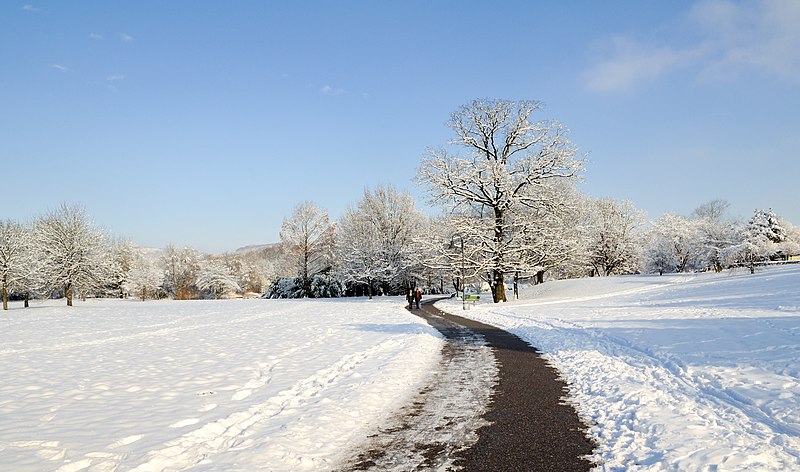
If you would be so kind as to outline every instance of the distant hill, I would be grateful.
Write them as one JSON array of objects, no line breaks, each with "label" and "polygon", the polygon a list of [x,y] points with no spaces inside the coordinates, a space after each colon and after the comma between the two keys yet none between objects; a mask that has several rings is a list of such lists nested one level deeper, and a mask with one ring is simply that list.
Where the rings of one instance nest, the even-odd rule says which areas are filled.
[{"label": "distant hill", "polygon": [[241,254],[243,253],[258,252],[267,252],[276,251],[280,248],[280,243],[273,243],[269,244],[264,244],[250,245],[238,248],[233,252]]}]

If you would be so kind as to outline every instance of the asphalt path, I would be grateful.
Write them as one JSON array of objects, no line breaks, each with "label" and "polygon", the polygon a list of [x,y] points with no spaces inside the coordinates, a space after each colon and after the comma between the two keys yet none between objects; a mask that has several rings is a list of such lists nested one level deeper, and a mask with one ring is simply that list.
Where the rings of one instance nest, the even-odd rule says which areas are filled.
[{"label": "asphalt path", "polygon": [[459,452],[454,463],[466,471],[530,471],[547,472],[588,471],[595,465],[586,457],[592,454],[595,445],[588,435],[588,428],[579,418],[574,408],[568,401],[568,389],[558,372],[543,359],[537,350],[517,336],[495,327],[441,311],[429,303],[425,303],[422,310],[412,310],[416,314],[425,317],[440,317],[467,328],[484,337],[495,354],[499,369],[499,376],[488,411],[483,417],[490,423],[478,430],[479,441],[467,449]]},{"label": "asphalt path", "polygon": [[421,309],[413,309],[412,313],[423,318],[446,337],[442,366],[429,385],[422,390],[412,405],[399,414],[395,422],[386,426],[343,471],[364,470],[404,471],[448,470],[505,472],[589,471],[594,465],[588,458],[595,447],[574,408],[568,401],[568,389],[556,370],[543,359],[538,351],[517,336],[495,327],[441,311],[433,305],[435,299],[423,303]]}]

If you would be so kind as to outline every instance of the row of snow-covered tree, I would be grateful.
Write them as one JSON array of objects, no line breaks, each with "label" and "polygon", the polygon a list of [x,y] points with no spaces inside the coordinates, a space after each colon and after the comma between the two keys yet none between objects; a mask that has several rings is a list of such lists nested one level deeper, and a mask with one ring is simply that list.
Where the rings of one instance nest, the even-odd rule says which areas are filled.
[{"label": "row of snow-covered tree", "polygon": [[[70,306],[74,296],[190,299],[250,294],[279,298],[324,297],[402,293],[419,284],[428,291],[463,290],[466,284],[491,283],[493,257],[488,244],[494,232],[479,216],[447,215],[430,219],[416,208],[412,197],[391,187],[365,191],[363,198],[334,223],[326,212],[312,203],[299,204],[282,225],[281,243],[231,254],[207,255],[188,247],[157,250],[137,248],[124,239],[112,238],[92,224],[82,207],[64,204],[27,226],[7,220],[0,223],[0,269],[4,310],[9,296],[23,299],[62,296]],[[740,222],[727,215],[727,202],[716,200],[698,207],[690,216],[666,215],[651,223],[630,202],[588,198],[567,187],[558,188],[558,211],[516,215],[527,222],[516,223],[506,251],[507,283],[513,283],[515,294],[518,281],[540,283],[545,277],[561,278],[646,272],[671,272],[713,270],[742,266],[753,269],[758,262],[783,259],[800,252],[800,232],[770,210],[757,210],[748,222]]]},{"label": "row of snow-covered tree", "polygon": [[34,298],[64,297],[70,307],[74,297],[118,297],[194,299],[239,295],[282,297],[335,297],[350,294],[397,293],[415,284],[415,279],[427,275],[412,251],[426,219],[417,209],[411,197],[390,187],[365,191],[363,199],[345,213],[337,224],[333,223],[326,212],[311,203],[300,204],[281,226],[281,244],[257,247],[242,251],[218,255],[203,254],[193,248],[170,246],[164,249],[137,248],[129,241],[112,237],[92,223],[82,206],[65,204],[35,219],[29,226],[9,220],[0,223],[0,274],[4,309],[8,308],[9,297],[27,300]]},{"label": "row of snow-covered tree", "polygon": [[[283,276],[279,277],[268,292],[266,296],[278,298],[352,295],[399,294],[421,283],[425,284],[429,290],[435,290],[436,274],[426,269],[419,253],[419,241],[423,240],[427,224],[426,216],[417,209],[411,196],[390,186],[365,191],[361,200],[347,210],[337,222],[331,222],[327,213],[312,203],[304,203],[297,206],[292,215],[283,221],[281,237]],[[442,290],[442,277],[438,285]]]},{"label": "row of snow-covered tree", "polygon": [[534,119],[543,106],[535,101],[476,100],[455,110],[448,123],[454,137],[447,146],[430,150],[420,164],[417,181],[442,212],[431,219],[417,209],[411,196],[392,187],[369,189],[335,223],[325,211],[312,203],[301,203],[282,223],[280,244],[232,254],[204,255],[190,248],[169,247],[154,253],[137,250],[128,242],[109,237],[93,226],[82,208],[65,204],[27,226],[6,220],[0,228],[0,265],[4,305],[8,295],[26,298],[61,293],[71,305],[73,295],[196,298],[252,293],[273,297],[332,297],[346,295],[400,294],[420,284],[430,291],[444,291],[446,284],[463,291],[467,284],[488,284],[495,302],[506,300],[506,285],[512,284],[516,295],[520,281],[541,282],[545,279],[633,273],[709,270],[746,266],[753,270],[758,263],[800,254],[799,231],[770,210],[757,210],[748,222],[737,222],[727,214],[727,203],[718,200],[702,205],[690,216],[666,215],[651,223],[631,202],[585,197],[575,187],[584,165],[561,123]]},{"label": "row of snow-covered tree", "polygon": [[159,298],[163,297],[184,298],[219,297],[226,293],[248,290],[262,291],[264,272],[252,257],[204,255],[190,248],[179,249],[171,245],[163,250],[148,250],[134,247],[130,241],[113,237],[93,224],[82,206],[64,204],[35,219],[33,223],[28,225],[9,220],[0,222],[0,273],[3,307],[7,310],[9,297],[24,299],[26,307],[30,298],[63,296],[70,307],[74,296]]},{"label": "row of snow-covered tree", "polygon": [[753,272],[757,263],[772,261],[784,261],[795,255],[800,255],[800,230],[778,216],[772,209],[756,210],[748,222],[737,222],[726,215],[727,202],[716,200],[698,207],[690,217],[667,214],[655,221],[647,233],[642,258],[645,271],[662,273],[675,271],[679,272],[703,270],[714,270],[718,272],[727,267],[745,266]]}]

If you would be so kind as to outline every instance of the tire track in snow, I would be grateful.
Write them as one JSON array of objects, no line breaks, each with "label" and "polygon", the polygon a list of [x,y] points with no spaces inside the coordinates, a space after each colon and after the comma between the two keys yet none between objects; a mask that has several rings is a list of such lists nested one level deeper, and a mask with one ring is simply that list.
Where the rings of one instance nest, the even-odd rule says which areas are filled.
[{"label": "tire track in snow", "polygon": [[[588,409],[600,416],[589,419],[601,423],[617,415],[613,421],[625,426],[614,434],[595,428],[601,438],[609,443],[628,443],[629,456],[618,459],[620,463],[645,465],[651,460],[654,464],[666,460],[656,438],[667,434],[658,415],[677,415],[684,419],[687,430],[705,433],[711,437],[724,437],[729,430],[744,427],[749,440],[740,445],[743,455],[752,455],[756,461],[758,445],[800,436],[798,428],[774,418],[755,404],[721,383],[721,379],[703,372],[697,372],[674,356],[607,333],[601,328],[592,328],[561,319],[545,319],[527,320],[529,329],[545,330],[550,338],[560,340],[561,345],[554,349],[584,349],[585,362],[595,362],[597,373],[596,383],[609,374],[600,371],[605,368],[613,370],[617,380],[627,385],[624,391],[614,392],[613,396],[624,408],[620,410],[603,411],[602,405],[589,405]],[[710,454],[716,459],[727,460],[735,451],[708,451],[702,448],[683,456],[670,459],[679,462],[697,453]],[[782,451],[780,459],[786,464],[796,463],[800,458],[787,451]],[[592,385],[583,385],[584,392],[591,396]],[[594,349],[596,356],[590,357],[586,349]],[[637,444],[646,446],[649,450],[637,450]],[[672,434],[685,434],[683,430]],[[551,353],[550,358],[559,357]],[[748,421],[743,425],[742,418]]]},{"label": "tire track in snow", "polygon": [[[187,316],[169,323],[150,325],[143,328],[159,328],[154,330],[142,331],[134,334],[106,337],[90,340],[65,342],[32,348],[23,348],[19,349],[11,348],[0,350],[0,355],[19,354],[24,354],[40,352],[56,351],[68,349],[101,346],[115,343],[150,339],[157,336],[162,337],[190,331],[204,330],[212,332],[214,328],[223,323],[227,325],[245,323],[272,316],[269,312],[257,314],[232,320],[227,319],[220,316],[221,321],[216,321],[212,323],[201,323],[185,325],[180,325],[183,321],[192,320],[192,316]],[[80,336],[85,336],[90,333],[81,333]]]},{"label": "tire track in snow", "polygon": [[686,396],[703,398],[712,404],[738,412],[754,421],[768,426],[777,434],[788,434],[800,437],[800,428],[780,422],[770,417],[768,413],[764,411],[750,401],[721,384],[717,378],[702,372],[694,372],[680,360],[666,352],[662,352],[643,346],[638,345],[624,338],[613,336],[599,329],[582,327],[578,324],[562,321],[574,332],[584,332],[599,343],[607,346],[613,346],[617,349],[635,353],[629,359],[635,359],[637,354],[642,362],[641,368],[647,368],[655,371],[662,367],[665,373],[660,378],[663,382],[675,385],[680,385],[688,392]]}]

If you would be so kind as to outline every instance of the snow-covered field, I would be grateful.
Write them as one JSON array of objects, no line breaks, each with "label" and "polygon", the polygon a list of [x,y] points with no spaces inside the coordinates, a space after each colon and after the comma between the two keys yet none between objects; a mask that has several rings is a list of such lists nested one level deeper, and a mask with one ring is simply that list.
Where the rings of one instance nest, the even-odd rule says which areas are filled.
[{"label": "snow-covered field", "polygon": [[[786,266],[762,270],[753,275],[746,272],[715,274],[614,277],[550,282],[530,289],[521,300],[499,306],[485,303],[461,314],[511,330],[542,350],[570,383],[581,414],[593,425],[591,431],[601,445],[596,457],[602,470],[800,470],[800,266]],[[449,301],[438,306],[460,312],[460,303]]]},{"label": "snow-covered field", "polygon": [[243,300],[178,302],[91,300],[66,309],[62,301],[33,304],[28,310],[15,303],[0,318],[0,471],[222,470],[319,470],[332,468],[352,446],[360,443],[413,395],[432,369],[436,369],[443,340],[432,328],[403,309],[404,299],[390,298],[373,300],[313,301]]},{"label": "snow-covered field", "polygon": [[[392,299],[309,301],[247,300],[179,302],[97,301],[77,302],[72,310],[52,301],[0,312],[0,470],[29,471],[283,470],[329,470],[349,458],[366,437],[390,421],[390,415],[404,405],[437,366],[442,341],[436,332],[403,309],[404,300]],[[482,303],[465,313],[455,300],[438,302],[443,308],[509,329],[541,349],[572,385],[573,396],[600,445],[596,458],[602,470],[800,470],[800,266],[786,266],[750,273],[615,277],[552,282],[528,289],[524,300],[498,305]]]}]

